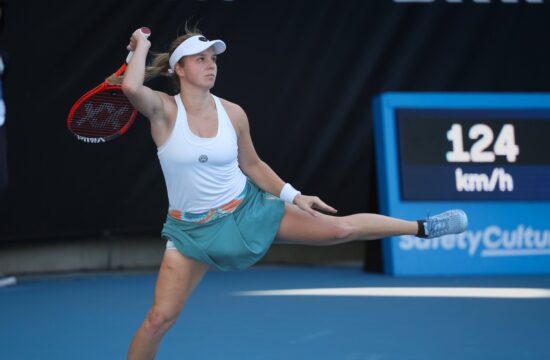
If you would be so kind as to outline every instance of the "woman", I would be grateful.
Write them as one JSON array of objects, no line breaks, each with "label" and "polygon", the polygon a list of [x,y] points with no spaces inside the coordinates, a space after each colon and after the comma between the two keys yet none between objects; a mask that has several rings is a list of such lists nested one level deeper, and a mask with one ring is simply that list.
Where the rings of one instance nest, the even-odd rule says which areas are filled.
[{"label": "woman", "polygon": [[[135,52],[128,66],[122,83],[123,91],[139,111],[150,120],[152,138],[157,146],[159,158],[165,179],[169,198],[169,212],[162,234],[168,241],[156,284],[153,304],[143,323],[134,336],[128,354],[128,359],[153,359],[164,334],[175,322],[186,300],[211,265],[224,270],[245,268],[258,261],[265,253],[275,238],[280,242],[319,245],[337,244],[358,239],[366,240],[406,234],[433,237],[464,231],[467,222],[466,215],[460,210],[449,211],[424,221],[406,221],[373,214],[358,214],[342,217],[329,216],[318,211],[336,213],[335,209],[327,205],[317,197],[303,195],[278,177],[271,168],[258,157],[251,140],[247,116],[240,106],[210,94],[217,75],[216,57],[227,48],[221,40],[210,41],[194,30],[174,40],[169,53],[156,55],[152,67],[146,69],[145,62],[151,42],[138,30],[132,34],[128,49]],[[171,72],[181,91],[174,97],[144,86],[144,79]]]}]

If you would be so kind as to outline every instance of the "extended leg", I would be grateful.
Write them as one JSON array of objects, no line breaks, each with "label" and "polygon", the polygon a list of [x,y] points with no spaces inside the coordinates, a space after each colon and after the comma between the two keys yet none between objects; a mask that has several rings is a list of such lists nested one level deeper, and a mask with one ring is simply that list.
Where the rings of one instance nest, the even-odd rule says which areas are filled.
[{"label": "extended leg", "polygon": [[[393,236],[408,235],[417,235],[419,231],[419,225],[417,221],[408,221],[377,214],[363,213],[340,217],[321,214],[316,218],[292,205],[286,205],[284,215],[278,233],[279,243],[297,243],[315,245],[328,245],[347,242],[354,240],[370,240]],[[467,224],[466,214],[459,210],[453,210],[433,217],[427,220],[427,231],[431,231],[430,237],[465,231]]]}]

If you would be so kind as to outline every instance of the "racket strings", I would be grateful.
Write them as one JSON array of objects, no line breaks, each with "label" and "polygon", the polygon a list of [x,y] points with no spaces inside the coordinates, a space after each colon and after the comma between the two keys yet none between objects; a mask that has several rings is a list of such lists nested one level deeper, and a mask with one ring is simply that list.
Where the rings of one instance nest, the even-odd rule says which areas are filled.
[{"label": "racket strings", "polygon": [[70,125],[71,130],[80,135],[90,137],[102,137],[111,135],[116,133],[123,129],[133,117],[134,108],[129,101],[120,90],[107,90],[95,94],[79,104],[78,108],[74,111]]}]

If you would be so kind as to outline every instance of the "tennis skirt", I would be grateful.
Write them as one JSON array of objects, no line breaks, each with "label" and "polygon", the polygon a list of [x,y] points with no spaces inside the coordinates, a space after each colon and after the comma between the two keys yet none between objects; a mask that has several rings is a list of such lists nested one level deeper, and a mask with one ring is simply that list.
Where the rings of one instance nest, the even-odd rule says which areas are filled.
[{"label": "tennis skirt", "polygon": [[[185,214],[169,212],[161,234],[163,238],[172,242],[178,250],[185,256],[215,267],[223,271],[245,269],[259,261],[265,254],[275,239],[284,211],[285,203],[278,198],[260,189],[252,182],[248,181],[243,192],[239,197],[228,204],[195,216],[191,219]],[[234,208],[230,204],[239,203]]]}]

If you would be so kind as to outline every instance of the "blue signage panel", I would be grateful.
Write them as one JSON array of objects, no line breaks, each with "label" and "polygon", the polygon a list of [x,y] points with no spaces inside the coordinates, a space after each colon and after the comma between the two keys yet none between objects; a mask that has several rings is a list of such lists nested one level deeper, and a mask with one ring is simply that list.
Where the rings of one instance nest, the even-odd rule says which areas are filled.
[{"label": "blue signage panel", "polygon": [[374,119],[380,211],[386,215],[408,219],[419,219],[452,208],[462,208],[469,215],[469,228],[465,233],[433,239],[422,239],[410,236],[395,237],[386,240],[383,245],[385,271],[394,275],[533,273],[550,273],[550,94],[502,94],[386,93],[374,99]]}]

